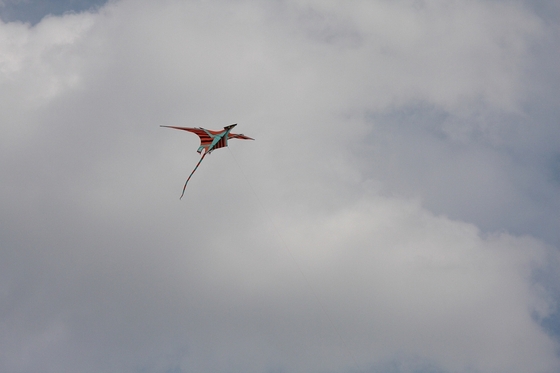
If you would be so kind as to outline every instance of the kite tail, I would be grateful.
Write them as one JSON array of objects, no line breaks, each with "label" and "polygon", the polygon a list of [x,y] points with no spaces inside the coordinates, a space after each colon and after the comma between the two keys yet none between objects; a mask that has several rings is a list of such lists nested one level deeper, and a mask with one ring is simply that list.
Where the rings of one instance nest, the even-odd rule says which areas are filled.
[{"label": "kite tail", "polygon": [[180,199],[182,199],[183,196],[188,183],[194,173],[195,172],[202,161],[207,153],[208,152],[205,152],[200,159],[191,173],[185,183],[183,189]]}]

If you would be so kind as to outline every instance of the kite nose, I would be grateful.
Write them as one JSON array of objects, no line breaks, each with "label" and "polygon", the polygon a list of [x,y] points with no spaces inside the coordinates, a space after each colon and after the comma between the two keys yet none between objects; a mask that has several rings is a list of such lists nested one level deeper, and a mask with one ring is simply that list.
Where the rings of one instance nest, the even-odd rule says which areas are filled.
[{"label": "kite nose", "polygon": [[238,124],[232,124],[230,125],[226,126],[223,128],[227,130],[232,128],[236,126]]}]

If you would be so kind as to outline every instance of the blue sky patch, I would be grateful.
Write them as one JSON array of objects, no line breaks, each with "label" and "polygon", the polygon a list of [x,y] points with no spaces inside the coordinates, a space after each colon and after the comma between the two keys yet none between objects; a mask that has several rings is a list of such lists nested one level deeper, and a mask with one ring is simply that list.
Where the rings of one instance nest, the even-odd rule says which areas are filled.
[{"label": "blue sky patch", "polygon": [[99,7],[105,4],[108,0],[18,0],[9,0],[0,5],[0,18],[5,22],[24,22],[33,25],[37,24],[43,18],[48,15],[53,15],[57,16],[69,12],[79,12]]}]

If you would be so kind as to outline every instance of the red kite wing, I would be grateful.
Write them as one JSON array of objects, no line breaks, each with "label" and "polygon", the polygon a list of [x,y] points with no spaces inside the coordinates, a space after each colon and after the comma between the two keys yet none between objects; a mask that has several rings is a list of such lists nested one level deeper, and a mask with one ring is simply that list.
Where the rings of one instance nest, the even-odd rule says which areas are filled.
[{"label": "red kite wing", "polygon": [[254,140],[254,139],[249,137],[242,134],[234,134],[230,133],[228,136],[229,139],[234,138],[239,139]]},{"label": "red kite wing", "polygon": [[168,126],[161,126],[164,127],[176,129],[188,131],[194,133],[199,136],[199,137],[201,141],[201,145],[200,146],[205,148],[211,145],[213,141],[213,139],[208,133],[208,132],[214,135],[216,135],[224,131],[217,131],[205,130],[201,128],[182,127]]},{"label": "red kite wing", "polygon": [[[212,150],[222,148],[227,146],[227,143],[226,138],[224,135],[212,148]],[[228,140],[234,138],[236,139],[240,139],[255,140],[251,138],[242,134],[235,134],[229,133],[227,137]],[[223,130],[221,131],[217,131],[205,130],[211,133],[213,135],[218,135],[224,132]],[[202,141],[202,136],[201,138],[201,146],[205,146],[205,145]],[[211,141],[210,143],[207,145],[211,145]]]}]

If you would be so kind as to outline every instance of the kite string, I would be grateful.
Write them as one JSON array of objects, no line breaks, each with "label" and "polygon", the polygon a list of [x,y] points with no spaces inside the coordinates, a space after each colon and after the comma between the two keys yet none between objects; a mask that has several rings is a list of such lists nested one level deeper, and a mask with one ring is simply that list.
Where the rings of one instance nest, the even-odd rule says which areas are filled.
[{"label": "kite string", "polygon": [[227,147],[241,173],[258,201],[275,233],[288,253],[290,257],[295,264],[301,275],[319,306],[321,310],[327,319],[335,333],[338,337],[353,361],[356,367],[358,372],[362,370],[359,365],[356,358],[339,331],[323,303],[320,299],[311,282],[303,270],[301,266],[287,244],[276,225],[270,216],[264,204],[250,182],[247,176],[229,147]]}]

